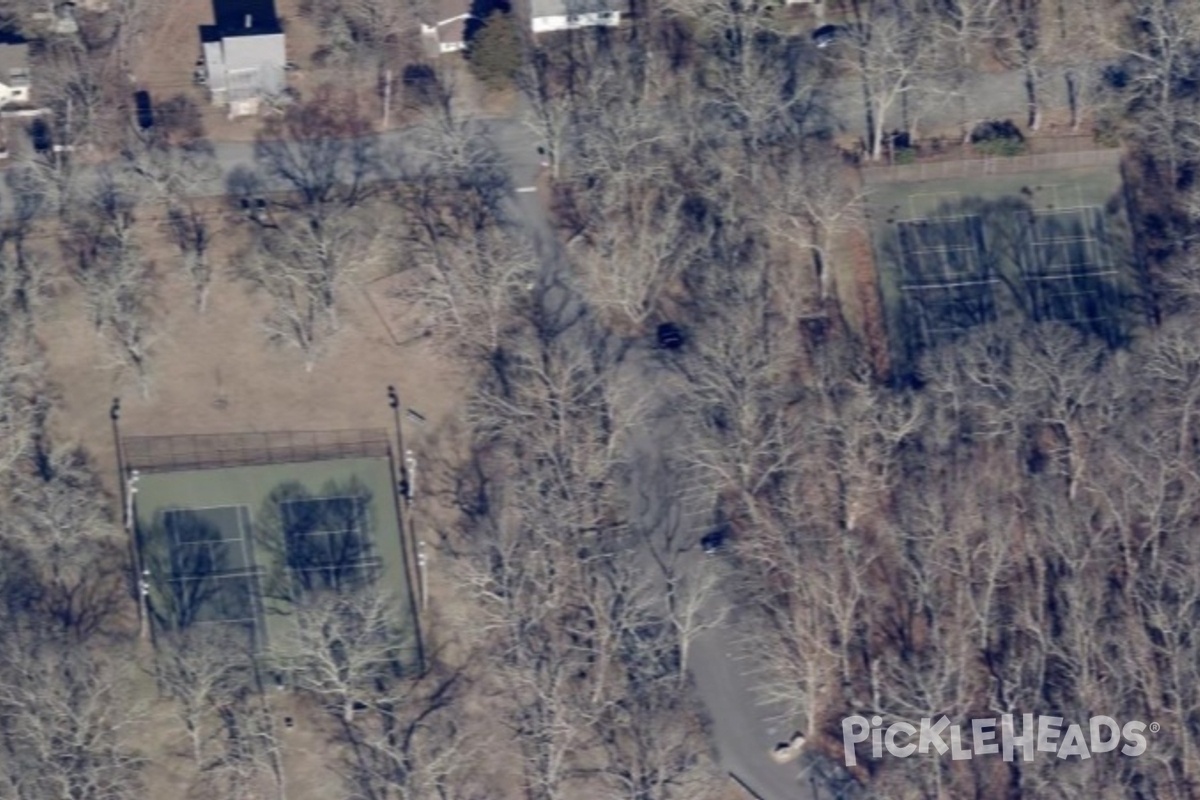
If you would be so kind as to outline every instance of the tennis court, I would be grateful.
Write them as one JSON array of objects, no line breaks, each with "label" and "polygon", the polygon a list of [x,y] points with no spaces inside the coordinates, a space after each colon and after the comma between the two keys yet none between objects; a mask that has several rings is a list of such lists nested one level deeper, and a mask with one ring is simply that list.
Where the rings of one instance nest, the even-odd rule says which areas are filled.
[{"label": "tennis court", "polygon": [[1104,245],[1104,212],[1099,206],[1080,206],[1069,208],[1057,208],[1034,212],[1031,225],[1030,254],[1024,274],[1035,318],[1052,319],[1080,324],[1101,324],[1110,320],[1114,312],[1105,295],[1105,286],[1119,278],[1119,271],[1111,259],[1111,253]]},{"label": "tennis court", "polygon": [[995,319],[995,303],[992,286],[998,281],[990,273],[984,257],[985,250],[983,220],[980,215],[945,213],[936,217],[940,203],[958,203],[962,200],[956,192],[912,194],[905,205],[911,216],[894,221],[903,306],[924,347],[953,337],[973,326]]},{"label": "tennis court", "polygon": [[897,229],[904,255],[904,269],[906,280],[913,283],[944,283],[977,279],[984,271],[981,256],[983,248],[983,230],[981,218],[977,215],[915,218],[897,221]]},{"label": "tennis court", "polygon": [[[146,593],[146,608],[156,632],[198,625],[224,625],[251,633],[253,645],[260,650],[286,631],[294,604],[307,593],[350,590],[375,582],[395,596],[408,640],[397,646],[419,653],[412,574],[400,523],[393,465],[388,457],[354,457],[353,447],[338,445],[345,456],[316,460],[286,461],[290,458],[310,458],[311,448],[290,445],[265,452],[252,446],[252,438],[234,441],[223,435],[219,460],[200,453],[206,443],[133,442],[134,468],[140,468],[134,504],[138,552]],[[199,468],[177,468],[176,464],[232,464]]]},{"label": "tennis court", "polygon": [[895,363],[911,365],[925,348],[944,343],[975,327],[1013,315],[1070,323],[1113,342],[1121,340],[1136,314],[1130,312],[1141,276],[1133,256],[1132,237],[1126,216],[1120,173],[1109,166],[1033,175],[993,175],[918,182],[895,181],[872,186],[870,205],[877,269]]},{"label": "tennis court", "polygon": [[163,524],[170,541],[169,549],[171,560],[170,591],[174,604],[187,624],[228,622],[254,626],[261,626],[261,604],[257,601],[259,570],[254,566],[248,509],[244,506],[217,506],[207,508],[173,509],[163,513]]},{"label": "tennis court", "polygon": [[367,584],[378,576],[383,565],[375,553],[368,532],[370,528],[367,498],[362,495],[288,500],[279,503],[286,543],[287,563],[297,591],[325,588],[340,588]]}]

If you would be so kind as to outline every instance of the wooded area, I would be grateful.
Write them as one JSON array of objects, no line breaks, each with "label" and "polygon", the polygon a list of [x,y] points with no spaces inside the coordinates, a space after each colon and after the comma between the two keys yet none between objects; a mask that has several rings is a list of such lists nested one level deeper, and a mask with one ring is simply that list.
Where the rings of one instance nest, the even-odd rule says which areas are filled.
[{"label": "wooded area", "polygon": [[[734,623],[758,688],[806,737],[798,798],[1194,798],[1200,791],[1200,398],[1200,266],[1195,251],[1200,213],[1200,5],[1192,0],[842,0],[824,11],[843,31],[828,48],[812,41],[810,18],[773,3],[678,0],[637,8],[621,26],[532,38],[520,7],[485,35],[492,52],[470,64],[492,91],[511,93],[525,149],[542,148],[539,196],[517,195],[503,147],[466,100],[464,68],[428,63],[396,95],[415,124],[389,140],[366,109],[330,90],[309,92],[262,126],[249,168],[230,170],[183,109],[147,131],[129,122],[125,63],[142,38],[143,0],[110,0],[106,11],[84,14],[80,36],[43,45],[38,89],[56,142],[91,146],[92,161],[29,148],[3,168],[11,204],[0,217],[0,799],[122,800],[172,793],[200,800],[329,797],[381,800],[717,800],[731,790],[692,671],[699,637]],[[107,355],[97,375],[149,403],[158,389],[165,319],[184,314],[214,318],[307,376],[342,358],[351,298],[384,277],[417,337],[462,375],[466,388],[421,464],[418,518],[434,564],[427,665],[415,675],[395,668],[388,647],[397,623],[387,586],[315,594],[295,609],[296,636],[271,645],[279,676],[217,626],[183,627],[146,648],[137,628],[139,588],[111,465],[62,432],[67,408],[44,341],[76,312]],[[860,165],[901,162],[909,144],[935,136],[970,147],[980,124],[994,121],[977,76],[1015,72],[1026,116],[1012,122],[1031,140],[1051,126],[1118,146],[1135,247],[1124,265],[1142,281],[1130,307],[1140,322],[1121,342],[1103,341],[1070,322],[1005,319],[965,331],[904,366],[891,362],[871,267],[861,263],[869,214]],[[841,719],[854,713],[895,723],[945,715],[956,721],[1032,712],[1081,722],[1096,714],[1160,724],[1144,756],[1034,761],[921,757],[842,763]],[[306,9],[362,68],[392,75],[415,58],[407,35],[418,6],[320,1]],[[699,530],[680,523],[675,498],[684,471],[712,493]],[[256,318],[226,315],[219,285],[253,297]],[[43,4],[6,0],[0,18],[19,30]],[[863,122],[849,131],[836,121],[848,85]],[[679,349],[655,346],[655,330],[668,322],[685,337]],[[729,535],[719,554],[701,554],[698,539],[717,527]],[[186,308],[161,299],[170,279],[188,287]]]}]

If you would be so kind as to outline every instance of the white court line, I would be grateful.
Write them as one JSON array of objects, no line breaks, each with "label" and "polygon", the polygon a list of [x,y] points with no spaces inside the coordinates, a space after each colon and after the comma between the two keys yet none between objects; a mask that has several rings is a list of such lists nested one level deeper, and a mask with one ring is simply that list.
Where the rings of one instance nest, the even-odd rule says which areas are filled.
[{"label": "white court line", "polygon": [[932,290],[949,289],[967,286],[974,286],[988,284],[995,284],[1001,282],[996,278],[989,279],[979,279],[963,281],[940,283],[908,284],[900,287],[902,291],[911,291]]},{"label": "white court line", "polygon": [[1118,274],[1118,270],[1111,269],[1109,270],[1097,271],[1082,273],[1037,275],[1028,277],[1030,281],[1044,282],[1093,278],[1109,276]]},{"label": "white court line", "polygon": [[1039,209],[1034,209],[1033,214],[1038,217],[1046,217],[1059,215],[1072,214],[1082,211],[1099,211],[1101,207],[1094,204],[1083,204],[1081,205],[1068,207],[1064,206],[1057,206],[1052,209],[1045,208]]},{"label": "white court line", "polygon": [[519,187],[514,190],[518,193],[533,193],[537,191],[537,186],[527,186],[525,187]]}]

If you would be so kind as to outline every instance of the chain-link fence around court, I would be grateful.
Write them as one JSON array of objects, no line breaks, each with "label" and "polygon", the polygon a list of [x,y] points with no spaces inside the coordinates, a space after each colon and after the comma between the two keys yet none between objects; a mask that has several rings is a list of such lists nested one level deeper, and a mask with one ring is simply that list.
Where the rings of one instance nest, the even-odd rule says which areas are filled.
[{"label": "chain-link fence around court", "polygon": [[388,433],[383,428],[316,431],[279,431],[255,433],[150,436],[136,436],[123,439],[122,454],[125,468],[148,472],[214,468],[314,461],[335,458],[382,458],[388,456],[390,444]]},{"label": "chain-link fence around court", "polygon": [[1086,167],[1115,166],[1119,164],[1123,154],[1121,150],[1110,148],[1011,156],[1000,156],[959,160],[935,161],[901,165],[863,166],[862,175],[865,184],[912,182],[997,175],[1007,175]]}]

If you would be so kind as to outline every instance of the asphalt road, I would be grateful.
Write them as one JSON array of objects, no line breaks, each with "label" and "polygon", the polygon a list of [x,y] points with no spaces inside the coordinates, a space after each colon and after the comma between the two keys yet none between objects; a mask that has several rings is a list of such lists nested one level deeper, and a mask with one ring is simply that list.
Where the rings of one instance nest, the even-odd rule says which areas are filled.
[{"label": "asphalt road", "polygon": [[[889,111],[887,129],[905,129],[907,119],[915,119],[922,130],[953,127],[963,122],[964,113],[973,118],[1012,119],[1023,122],[1027,113],[1027,100],[1023,76],[1017,72],[977,74],[967,84],[965,93],[971,100],[966,113],[961,104],[927,96],[918,103],[916,95],[906,96]],[[489,135],[507,162],[515,185],[528,187],[536,177],[540,158],[536,151],[536,138],[529,127],[517,119],[485,118],[475,122]],[[834,82],[827,93],[830,117],[841,132],[867,138],[866,115],[861,87],[855,79],[845,79]],[[219,141],[212,144],[216,167],[214,177],[196,186],[195,195],[213,197],[227,194],[228,178],[240,170],[251,169],[255,166],[254,143]],[[1041,81],[1040,95],[1044,107],[1065,107],[1068,99],[1066,72],[1061,68],[1046,70]],[[412,131],[398,129],[373,138],[378,153],[405,151],[413,156]],[[0,181],[0,217],[11,215],[15,206],[13,189],[4,181]],[[287,187],[267,184],[265,191]],[[97,171],[93,168],[84,168],[85,173]]]},{"label": "asphalt road", "polygon": [[[753,691],[753,654],[741,648],[736,609],[723,625],[701,632],[691,644],[688,667],[711,722],[712,733],[722,769],[734,775],[761,800],[816,800],[810,789],[797,779],[802,767],[776,764],[770,757],[771,748],[794,733],[778,719],[779,711],[761,704]],[[715,496],[685,475],[675,474],[663,458],[680,435],[678,414],[656,371],[663,369],[644,348],[633,352],[618,367],[649,389],[651,408],[644,430],[635,438],[633,485],[651,488],[633,499],[635,519],[654,541],[644,543],[647,570],[655,570],[650,548],[686,548],[680,563],[687,569],[719,568],[714,556],[704,556],[697,543],[707,530]],[[543,198],[534,193],[514,194],[512,210],[530,232],[543,267],[542,280],[548,290],[544,302],[566,318],[572,317],[582,303],[565,279],[566,264],[562,248],[548,221]],[[528,133],[501,125],[493,142],[509,164],[513,186],[530,186],[537,170],[536,146],[530,146]],[[718,615],[729,605],[727,596],[713,596],[707,614]]]}]

